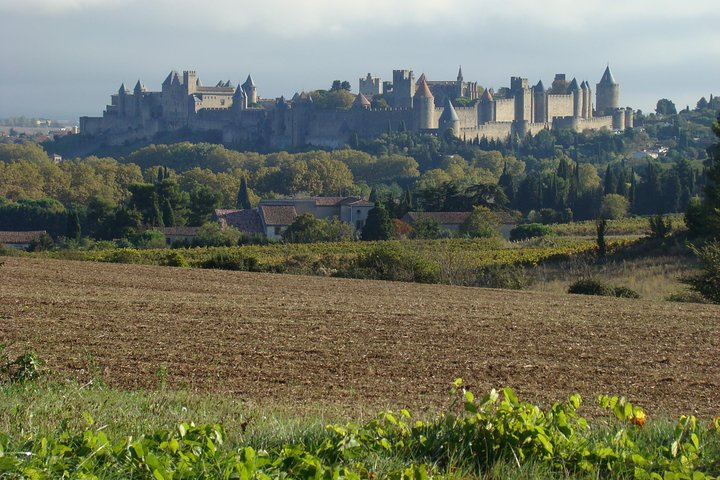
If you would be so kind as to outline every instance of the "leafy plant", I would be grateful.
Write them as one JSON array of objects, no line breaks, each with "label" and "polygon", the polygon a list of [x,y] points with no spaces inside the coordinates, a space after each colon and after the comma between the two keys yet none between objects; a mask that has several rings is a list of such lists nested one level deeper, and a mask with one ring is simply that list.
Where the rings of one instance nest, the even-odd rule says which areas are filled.
[{"label": "leafy plant", "polygon": [[702,273],[685,278],[682,280],[689,285],[691,289],[697,292],[707,299],[714,303],[720,303],[720,240],[716,240],[706,244],[699,248],[693,245],[689,245],[691,249],[701,262]]}]

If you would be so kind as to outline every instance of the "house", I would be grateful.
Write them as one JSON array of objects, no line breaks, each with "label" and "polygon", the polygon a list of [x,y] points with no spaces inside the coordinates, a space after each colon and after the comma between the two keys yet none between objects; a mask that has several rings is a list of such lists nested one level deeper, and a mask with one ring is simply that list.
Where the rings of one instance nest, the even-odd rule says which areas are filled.
[{"label": "house", "polygon": [[300,199],[268,199],[261,200],[257,208],[242,210],[215,210],[214,217],[223,228],[230,226],[249,234],[262,234],[273,240],[279,240],[287,227],[299,216],[308,213],[319,219],[330,219],[335,217],[344,222],[351,224],[358,230],[362,229],[367,219],[368,213],[374,206],[374,202],[368,202],[359,197],[311,197]]},{"label": "house", "polygon": [[[414,227],[417,221],[423,219],[430,219],[435,221],[444,229],[454,233],[458,233],[462,224],[468,219],[472,212],[408,212],[401,220]],[[510,213],[502,211],[495,211],[494,214],[499,224],[499,230],[503,237],[507,239],[510,235],[510,231],[517,225],[517,221]]]},{"label": "house", "polygon": [[27,250],[33,242],[38,241],[42,235],[46,235],[46,231],[42,230],[40,231],[0,231],[0,243],[6,246],[21,250]]},{"label": "house", "polygon": [[171,245],[176,242],[184,242],[190,244],[195,238],[199,227],[189,227],[184,226],[180,227],[161,227],[156,229],[165,235],[167,245]]}]

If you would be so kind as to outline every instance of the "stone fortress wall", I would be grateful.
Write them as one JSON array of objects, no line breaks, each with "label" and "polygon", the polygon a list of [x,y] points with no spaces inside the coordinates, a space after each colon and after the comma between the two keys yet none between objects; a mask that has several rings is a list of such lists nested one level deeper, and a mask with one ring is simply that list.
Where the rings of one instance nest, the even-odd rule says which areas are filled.
[{"label": "stone fortress wall", "polygon": [[[230,80],[204,87],[195,71],[171,72],[162,84],[161,91],[149,92],[139,80],[132,91],[122,85],[100,117],[80,117],[81,134],[113,146],[151,139],[160,132],[216,132],[225,144],[260,143],[273,148],[287,148],[306,145],[332,148],[347,144],[353,137],[372,138],[389,131],[406,130],[443,135],[448,131],[466,141],[482,138],[504,139],[513,134],[537,133],[541,128],[566,128],[578,131],[603,128],[622,130],[633,126],[634,114],[632,109],[619,107],[619,87],[608,66],[596,88],[596,107],[592,102],[590,82],[567,81],[564,74],[557,75],[547,91],[541,81],[531,87],[523,77],[511,77],[510,86],[497,92],[480,87],[476,82],[464,82],[461,68],[455,81],[428,81],[424,74],[416,81],[412,70],[394,70],[392,83],[368,75],[360,80],[360,90],[352,107],[346,110],[318,109],[309,94],[296,94],[291,100],[259,98],[255,84],[250,74],[243,84],[235,86]],[[381,94],[391,108],[373,108],[372,99]]]}]

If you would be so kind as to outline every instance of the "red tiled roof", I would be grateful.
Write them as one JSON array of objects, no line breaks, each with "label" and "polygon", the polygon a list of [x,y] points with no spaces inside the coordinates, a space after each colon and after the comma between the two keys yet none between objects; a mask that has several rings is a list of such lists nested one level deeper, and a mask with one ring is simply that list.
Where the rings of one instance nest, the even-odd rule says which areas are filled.
[{"label": "red tiled roof", "polygon": [[7,244],[30,244],[33,240],[37,240],[41,235],[46,234],[46,231],[42,230],[43,231],[0,231],[0,243]]},{"label": "red tiled roof", "polygon": [[286,226],[291,224],[297,216],[296,208],[292,205],[260,205],[259,209],[261,215],[264,220],[265,225],[272,226]]},{"label": "red tiled roof", "polygon": [[215,217],[223,228],[228,227],[232,227],[247,233],[262,233],[263,231],[259,213],[255,209],[233,210],[221,210],[219,209],[214,212]]},{"label": "red tiled roof", "polygon": [[433,96],[431,92],[425,79],[423,77],[421,83],[420,83],[415,94],[415,97],[422,98],[433,98]]}]

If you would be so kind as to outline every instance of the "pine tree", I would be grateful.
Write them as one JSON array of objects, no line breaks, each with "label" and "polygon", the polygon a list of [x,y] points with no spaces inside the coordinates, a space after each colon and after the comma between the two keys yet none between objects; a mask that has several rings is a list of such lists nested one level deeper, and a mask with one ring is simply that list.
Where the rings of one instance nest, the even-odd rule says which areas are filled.
[{"label": "pine tree", "polygon": [[498,185],[502,188],[508,200],[508,202],[512,203],[515,197],[515,187],[514,180],[512,174],[508,170],[506,161],[504,165],[503,171],[498,181]]},{"label": "pine tree", "polygon": [[249,195],[249,190],[247,184],[246,178],[242,176],[237,198],[236,205],[238,209],[248,209],[252,208]]}]

